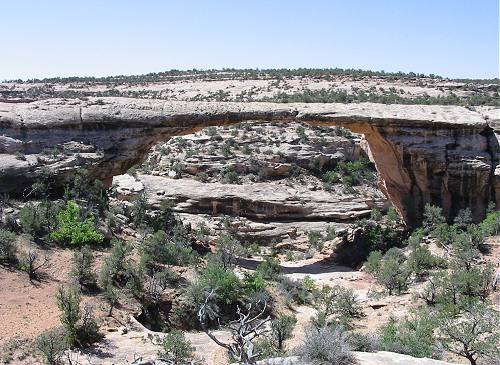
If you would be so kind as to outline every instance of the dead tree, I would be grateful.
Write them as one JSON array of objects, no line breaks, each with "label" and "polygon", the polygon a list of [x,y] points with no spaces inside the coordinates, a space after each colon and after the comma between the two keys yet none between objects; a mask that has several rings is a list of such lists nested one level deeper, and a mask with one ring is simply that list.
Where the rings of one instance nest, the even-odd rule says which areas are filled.
[{"label": "dead tree", "polygon": [[28,250],[28,251],[22,254],[21,259],[20,266],[21,264],[21,269],[27,273],[29,277],[30,282],[32,282],[39,279],[39,270],[47,266],[49,262],[47,255],[44,255],[44,259],[41,259],[36,251],[32,250]]},{"label": "dead tree", "polygon": [[[265,325],[270,321],[271,317],[262,318],[267,308],[267,304],[265,301],[261,311],[252,317],[252,303],[248,307],[245,315],[239,306],[237,308],[237,314],[239,318],[228,323],[227,328],[231,331],[232,343],[226,343],[221,341],[211,332],[206,323],[206,308],[210,299],[214,296],[214,289],[207,296],[204,303],[198,311],[198,318],[204,332],[218,345],[226,349],[229,353],[239,364],[246,365],[256,365],[256,360],[261,354],[260,352],[254,353],[254,344],[253,342],[256,338],[269,331],[269,328]],[[218,320],[219,326],[221,321]]]}]

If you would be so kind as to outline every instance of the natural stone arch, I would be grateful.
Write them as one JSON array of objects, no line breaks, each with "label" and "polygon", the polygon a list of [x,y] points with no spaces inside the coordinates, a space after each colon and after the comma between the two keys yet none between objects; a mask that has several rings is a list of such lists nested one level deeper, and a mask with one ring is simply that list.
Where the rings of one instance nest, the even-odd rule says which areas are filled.
[{"label": "natural stone arch", "polygon": [[[342,126],[365,136],[381,179],[381,187],[407,223],[416,224],[420,221],[423,205],[428,202],[442,205],[446,215],[453,215],[461,208],[470,207],[477,218],[483,215],[488,202],[498,194],[494,172],[498,158],[498,140],[482,113],[459,107],[373,104],[291,104],[257,103],[169,102],[157,100],[114,98],[83,100],[54,99],[23,104],[0,103],[0,192],[20,191],[34,180],[43,166],[50,168],[61,183],[80,167],[87,167],[92,177],[108,182],[114,176],[122,173],[145,157],[153,145],[175,136],[192,133],[206,127],[233,124],[246,121],[303,122],[313,125]],[[40,154],[47,148],[59,148],[67,154],[60,160],[41,159]],[[19,154],[28,155],[26,160],[19,159]]]}]

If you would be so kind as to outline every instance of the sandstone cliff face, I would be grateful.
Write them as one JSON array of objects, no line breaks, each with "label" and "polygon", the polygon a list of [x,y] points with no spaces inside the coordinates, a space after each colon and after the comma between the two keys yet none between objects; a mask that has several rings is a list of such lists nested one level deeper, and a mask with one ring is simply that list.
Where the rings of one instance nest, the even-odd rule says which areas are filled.
[{"label": "sandstone cliff face", "polygon": [[495,174],[498,158],[498,138],[494,132],[499,109],[472,111],[461,107],[369,104],[294,104],[248,103],[174,102],[117,98],[106,98],[85,101],[56,99],[27,103],[0,103],[0,193],[20,192],[30,185],[42,168],[47,168],[56,174],[58,181],[62,182],[79,167],[86,167],[92,176],[110,182],[112,176],[122,173],[143,158],[154,144],[174,136],[190,133],[211,125],[231,124],[249,120],[260,120],[286,122],[299,121],[319,125],[339,125],[364,134],[381,178],[381,187],[408,223],[412,224],[420,221],[423,205],[428,202],[443,205],[446,215],[453,215],[461,208],[469,206],[477,219],[484,213],[485,205],[498,194],[498,179]]}]

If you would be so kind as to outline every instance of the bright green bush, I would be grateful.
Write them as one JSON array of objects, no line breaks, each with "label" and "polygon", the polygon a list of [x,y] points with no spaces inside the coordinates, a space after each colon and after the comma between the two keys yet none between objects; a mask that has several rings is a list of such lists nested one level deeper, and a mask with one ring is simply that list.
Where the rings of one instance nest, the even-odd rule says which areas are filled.
[{"label": "bright green bush", "polygon": [[104,239],[103,235],[96,230],[95,225],[94,217],[88,217],[84,220],[81,219],[79,206],[72,201],[68,201],[65,208],[58,213],[57,218],[57,230],[50,234],[51,239],[62,244],[73,245],[78,246],[88,244],[94,244],[101,243]]}]

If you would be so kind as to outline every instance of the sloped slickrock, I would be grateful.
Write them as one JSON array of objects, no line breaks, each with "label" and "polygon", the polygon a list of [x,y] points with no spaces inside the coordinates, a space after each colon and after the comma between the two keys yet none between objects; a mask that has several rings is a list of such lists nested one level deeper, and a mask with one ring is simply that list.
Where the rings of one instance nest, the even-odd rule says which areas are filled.
[{"label": "sloped slickrock", "polygon": [[[358,352],[354,352],[354,353],[359,365],[457,365],[457,364],[426,358],[417,358],[406,355],[389,352],[381,351],[376,353]],[[289,357],[287,358],[278,358],[259,361],[256,363],[259,365],[310,365],[306,362],[302,361],[295,357]]]}]

